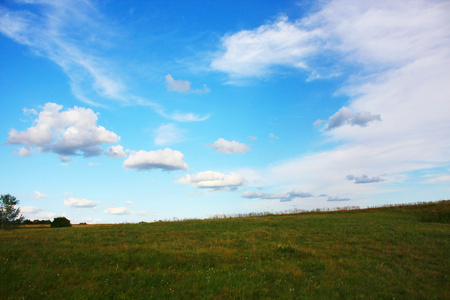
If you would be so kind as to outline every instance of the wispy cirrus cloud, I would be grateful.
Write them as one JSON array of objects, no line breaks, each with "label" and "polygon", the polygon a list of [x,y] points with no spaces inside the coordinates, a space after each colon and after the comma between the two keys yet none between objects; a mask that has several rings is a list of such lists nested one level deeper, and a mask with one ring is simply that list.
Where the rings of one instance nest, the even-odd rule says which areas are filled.
[{"label": "wispy cirrus cloud", "polygon": [[[97,106],[104,106],[113,103],[140,105],[148,106],[161,116],[169,119],[184,122],[201,121],[206,119],[210,116],[199,116],[192,113],[174,112],[168,112],[158,103],[144,99],[129,89],[121,74],[128,72],[119,62],[124,59],[116,53],[119,46],[118,38],[122,33],[118,27],[114,27],[91,1],[78,1],[72,0],[50,1],[39,0],[18,2],[13,6],[0,6],[0,33],[20,44],[27,46],[37,55],[47,58],[59,66],[68,77],[72,92],[80,100],[90,105]],[[199,93],[206,93],[210,90],[205,86],[202,90],[193,90],[189,88],[188,92]],[[22,150],[23,157],[26,150]],[[178,88],[184,91],[183,87]]]},{"label": "wispy cirrus cloud", "polygon": [[163,124],[155,130],[155,134],[154,143],[159,146],[171,145],[180,142],[184,140],[184,133],[185,131],[177,126],[176,124],[171,123],[169,124]]},{"label": "wispy cirrus cloud", "polygon": [[81,100],[90,104],[96,104],[85,91],[91,91],[99,96],[122,102],[126,101],[125,93],[126,89],[124,83],[115,75],[114,68],[110,62],[93,54],[95,48],[104,48],[112,37],[111,31],[100,21],[103,17],[99,11],[88,1],[77,2],[68,0],[60,1],[39,1],[19,3],[18,8],[10,9],[3,7],[0,12],[0,32],[17,42],[31,48],[36,54],[47,58],[60,66],[70,79],[70,84],[73,92]]},{"label": "wispy cirrus cloud", "polygon": [[[343,85],[336,91],[339,95],[348,97],[348,103],[324,121],[320,120],[313,125],[318,126],[326,122],[323,133],[325,139],[334,143],[326,150],[303,155],[272,164],[259,175],[269,185],[283,184],[292,186],[300,184],[313,193],[325,193],[329,195],[347,195],[352,199],[362,198],[392,190],[384,184],[354,184],[357,176],[351,181],[346,179],[347,174],[364,174],[367,170],[390,177],[417,170],[450,164],[450,142],[448,138],[450,106],[448,99],[450,86],[443,83],[450,81],[450,22],[450,4],[445,1],[417,1],[399,2],[386,1],[366,2],[351,0],[337,0],[322,3],[315,12],[302,19],[296,20],[280,19],[251,30],[246,30],[224,36],[222,40],[222,49],[211,63],[213,69],[226,73],[235,82],[242,78],[254,78],[276,74],[280,66],[311,73],[315,71],[316,61],[331,54],[335,58],[325,73],[341,70]],[[360,177],[358,183],[382,182],[381,178]],[[279,49],[274,43],[279,40]],[[292,43],[288,43],[292,35]]]},{"label": "wispy cirrus cloud", "polygon": [[422,183],[429,184],[445,184],[450,183],[450,175],[443,174],[441,175],[437,175],[433,176],[433,178],[428,179],[422,182]]},{"label": "wispy cirrus cloud", "polygon": [[300,22],[290,22],[287,17],[283,16],[271,23],[263,25],[253,30],[244,30],[231,35],[227,35],[222,38],[221,50],[217,52],[210,65],[213,70],[224,72],[228,74],[233,78],[258,77],[266,76],[272,72],[278,67],[288,67],[296,69],[309,69],[307,61],[309,57],[319,50],[317,49],[321,44],[318,38],[321,34],[321,31],[315,29],[311,30],[304,28]]}]

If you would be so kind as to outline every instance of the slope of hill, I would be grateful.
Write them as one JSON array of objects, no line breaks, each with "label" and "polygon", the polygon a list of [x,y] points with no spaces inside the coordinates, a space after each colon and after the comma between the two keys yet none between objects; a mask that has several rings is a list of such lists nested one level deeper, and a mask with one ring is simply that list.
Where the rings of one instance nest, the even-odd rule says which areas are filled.
[{"label": "slope of hill", "polygon": [[67,299],[178,298],[212,298],[216,299],[239,298],[251,299],[268,298],[296,299],[303,298],[324,299],[343,298],[410,299],[415,298],[450,299],[450,228],[449,224],[450,200],[440,202],[350,211],[308,213],[254,217],[113,225],[109,226],[86,226],[53,229],[47,228],[23,229],[0,232],[0,294],[2,299],[40,299]]}]

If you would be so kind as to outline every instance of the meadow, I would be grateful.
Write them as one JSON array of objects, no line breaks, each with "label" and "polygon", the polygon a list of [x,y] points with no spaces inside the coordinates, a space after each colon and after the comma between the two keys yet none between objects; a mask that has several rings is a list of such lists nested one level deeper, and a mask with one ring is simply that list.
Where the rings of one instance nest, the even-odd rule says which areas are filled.
[{"label": "meadow", "polygon": [[0,232],[0,299],[7,299],[400,299],[450,299],[450,201],[361,210],[274,215],[251,217],[128,224],[85,226],[66,228],[24,228]]}]

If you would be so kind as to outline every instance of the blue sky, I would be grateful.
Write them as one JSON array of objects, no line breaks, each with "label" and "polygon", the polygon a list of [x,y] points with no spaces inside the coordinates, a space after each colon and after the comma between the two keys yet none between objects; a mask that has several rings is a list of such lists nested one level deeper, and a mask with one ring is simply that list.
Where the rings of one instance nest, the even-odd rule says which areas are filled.
[{"label": "blue sky", "polygon": [[357,206],[364,207],[388,204],[450,199],[450,3],[445,1],[95,1],[5,0],[0,5],[0,141],[0,193],[16,195],[24,215],[28,219],[49,219],[64,215],[76,223],[112,223],[162,220],[174,218],[205,218],[220,214]]}]

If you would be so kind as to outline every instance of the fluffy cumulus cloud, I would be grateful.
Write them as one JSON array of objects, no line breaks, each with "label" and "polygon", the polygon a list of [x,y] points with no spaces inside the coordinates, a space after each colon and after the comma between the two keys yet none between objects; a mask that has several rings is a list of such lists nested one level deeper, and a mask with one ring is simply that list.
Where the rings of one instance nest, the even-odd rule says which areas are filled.
[{"label": "fluffy cumulus cloud", "polygon": [[[357,125],[363,127],[367,126],[367,124],[373,121],[381,121],[381,118],[379,114],[373,114],[369,112],[361,112],[355,113],[350,109],[344,106],[341,109],[328,119],[328,123],[325,127],[325,130],[331,130],[348,124],[352,126]],[[314,124],[318,124],[317,120]]]},{"label": "fluffy cumulus cloud", "polygon": [[234,141],[228,141],[222,138],[219,138],[218,140],[208,146],[214,149],[218,152],[228,154],[233,154],[238,153],[242,154],[250,150],[250,148],[248,145],[232,140]]},{"label": "fluffy cumulus cloud", "polygon": [[104,213],[108,214],[119,215],[139,215],[144,216],[142,215],[147,215],[147,212],[143,211],[137,212],[128,210],[126,207],[116,207],[114,208],[108,208],[104,210]]},{"label": "fluffy cumulus cloud", "polygon": [[59,155],[62,161],[68,161],[67,156],[78,155],[82,154],[86,157],[99,155],[102,154],[102,144],[108,144],[116,142],[121,138],[114,133],[97,124],[98,119],[97,114],[90,109],[79,107],[70,108],[65,111],[61,111],[63,106],[53,103],[46,103],[37,117],[34,121],[34,126],[30,127],[24,131],[18,131],[15,129],[11,129],[7,140],[7,144],[16,145],[23,145],[27,147],[36,147],[38,151],[47,152],[53,152]]},{"label": "fluffy cumulus cloud", "polygon": [[203,89],[191,89],[191,82],[184,80],[176,80],[169,74],[165,76],[167,88],[169,91],[173,91],[183,93],[207,93],[210,91],[208,87],[204,84]]},{"label": "fluffy cumulus cloud", "polygon": [[364,174],[360,176],[355,176],[351,174],[350,174],[346,176],[346,179],[349,180],[353,181],[357,184],[374,183],[382,182],[385,181],[385,180],[379,177],[380,176],[370,177]]},{"label": "fluffy cumulus cloud", "polygon": [[107,149],[106,154],[107,156],[115,158],[124,158],[127,156],[123,148],[123,146],[119,145],[114,145],[116,146],[112,146]]},{"label": "fluffy cumulus cloud", "polygon": [[145,170],[160,169],[166,171],[182,170],[187,171],[189,170],[187,163],[184,160],[184,155],[179,151],[168,148],[163,150],[151,151],[146,151],[142,150],[138,151],[132,151],[127,159],[123,162],[123,167],[127,169]]},{"label": "fluffy cumulus cloud", "polygon": [[209,171],[205,171],[192,175],[188,174],[181,178],[178,182],[180,184],[190,184],[194,187],[199,188],[206,188],[216,190],[231,189],[235,189],[240,186],[244,185],[246,183],[245,178],[241,175],[235,173],[225,174],[219,172]]},{"label": "fluffy cumulus cloud", "polygon": [[69,200],[64,199],[64,205],[72,207],[81,208],[92,208],[97,206],[100,202],[97,202],[81,198],[76,198],[70,197]]},{"label": "fluffy cumulus cloud", "polygon": [[306,198],[313,197],[313,195],[309,193],[303,192],[299,189],[295,189],[290,192],[284,193],[273,193],[251,192],[245,192],[242,196],[243,198],[247,198],[251,199],[255,198],[269,200],[280,200],[280,202],[288,202],[293,200],[297,198]]},{"label": "fluffy cumulus cloud", "polygon": [[159,146],[169,145],[174,144],[180,142],[184,140],[184,130],[181,129],[176,126],[176,124],[171,123],[169,124],[162,124],[159,128],[155,130],[155,136],[154,143]]},{"label": "fluffy cumulus cloud", "polygon": [[263,25],[253,30],[244,30],[231,35],[227,35],[222,38],[222,49],[217,53],[215,58],[211,63],[212,69],[228,73],[231,77],[238,78],[254,76],[264,76],[278,66],[290,67],[300,69],[308,69],[307,58],[314,54],[320,44],[318,38],[321,35],[320,30],[309,30],[302,25],[301,22],[290,22],[286,17],[282,17],[272,23]]}]

